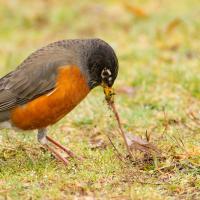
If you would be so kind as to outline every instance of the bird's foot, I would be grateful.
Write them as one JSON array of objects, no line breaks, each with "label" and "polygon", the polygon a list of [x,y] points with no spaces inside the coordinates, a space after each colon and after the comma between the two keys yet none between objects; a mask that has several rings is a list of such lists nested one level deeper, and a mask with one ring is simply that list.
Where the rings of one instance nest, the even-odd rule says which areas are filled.
[{"label": "bird's foot", "polygon": [[68,148],[63,146],[63,145],[51,138],[52,137],[46,136],[46,139],[60,149],[67,153],[69,157],[70,156],[72,158],[77,158],[79,160],[83,160],[83,158],[79,157],[73,152]]},{"label": "bird's foot", "polygon": [[44,144],[44,147],[53,154],[55,158],[59,161],[63,162],[64,165],[68,165],[69,161],[65,158],[57,151],[53,148],[47,144]]},{"label": "bird's foot", "polygon": [[61,161],[66,165],[70,162],[66,159],[68,158],[63,157],[60,152],[59,152],[49,145],[49,143],[53,144],[55,147],[60,148],[58,149],[64,152],[69,156],[67,157],[76,158],[80,160],[82,160],[83,159],[77,156],[69,149],[65,147],[61,144],[56,141],[50,137],[46,135],[46,129],[39,129],[38,132],[38,136],[37,134],[38,140],[41,144],[45,146],[45,148],[51,152],[55,157],[57,160]]}]

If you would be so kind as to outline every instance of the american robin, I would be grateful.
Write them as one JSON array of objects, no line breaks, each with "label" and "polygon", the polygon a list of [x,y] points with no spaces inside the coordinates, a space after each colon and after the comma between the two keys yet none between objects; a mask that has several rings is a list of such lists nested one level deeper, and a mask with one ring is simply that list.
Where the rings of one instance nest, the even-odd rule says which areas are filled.
[{"label": "american robin", "polygon": [[58,147],[72,157],[75,157],[75,154],[67,148],[46,135],[46,128],[60,120],[84,99],[90,91],[97,86],[101,85],[108,100],[112,95],[112,86],[118,74],[118,61],[115,52],[107,43],[100,39],[76,39],[74,40],[63,40],[52,43],[34,52],[17,67],[17,69],[9,73],[0,79],[0,128],[16,128],[22,130],[32,130],[37,129],[38,131],[37,137],[39,142],[43,145],[58,159],[67,164],[68,160],[64,157],[50,145],[50,143]]}]

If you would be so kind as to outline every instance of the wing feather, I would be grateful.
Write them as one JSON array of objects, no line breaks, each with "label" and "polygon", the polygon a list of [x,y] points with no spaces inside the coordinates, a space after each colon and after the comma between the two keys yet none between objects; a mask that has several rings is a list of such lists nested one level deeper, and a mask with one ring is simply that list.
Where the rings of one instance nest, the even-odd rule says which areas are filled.
[{"label": "wing feather", "polygon": [[57,69],[62,66],[73,64],[72,60],[73,56],[71,52],[66,47],[66,41],[58,41],[40,49],[29,56],[16,70],[11,72],[5,76],[0,79],[0,112],[8,110],[18,105],[20,105],[30,101],[39,96],[49,92],[55,88],[57,72]]}]

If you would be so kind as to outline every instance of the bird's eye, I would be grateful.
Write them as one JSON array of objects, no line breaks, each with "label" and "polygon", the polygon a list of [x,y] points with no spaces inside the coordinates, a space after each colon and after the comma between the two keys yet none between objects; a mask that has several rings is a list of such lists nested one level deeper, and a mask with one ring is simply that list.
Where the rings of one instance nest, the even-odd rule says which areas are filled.
[{"label": "bird's eye", "polygon": [[101,73],[101,77],[103,78],[111,76],[111,71],[109,69],[105,68],[104,68]]}]

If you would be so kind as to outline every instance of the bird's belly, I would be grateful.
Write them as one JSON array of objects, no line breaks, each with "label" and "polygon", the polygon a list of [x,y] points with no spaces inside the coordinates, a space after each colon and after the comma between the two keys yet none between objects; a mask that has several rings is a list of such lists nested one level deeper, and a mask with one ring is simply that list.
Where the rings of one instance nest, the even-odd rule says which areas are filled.
[{"label": "bird's belly", "polygon": [[12,110],[11,115],[11,120],[12,124],[18,128],[25,130],[37,129],[47,127],[47,126],[55,123],[63,117],[68,113],[88,94],[89,90],[87,83],[84,77],[80,71],[78,67],[73,66],[71,67],[64,67],[60,68],[58,75],[57,83],[55,89],[49,93],[45,95],[41,96],[26,104],[18,107]]}]

